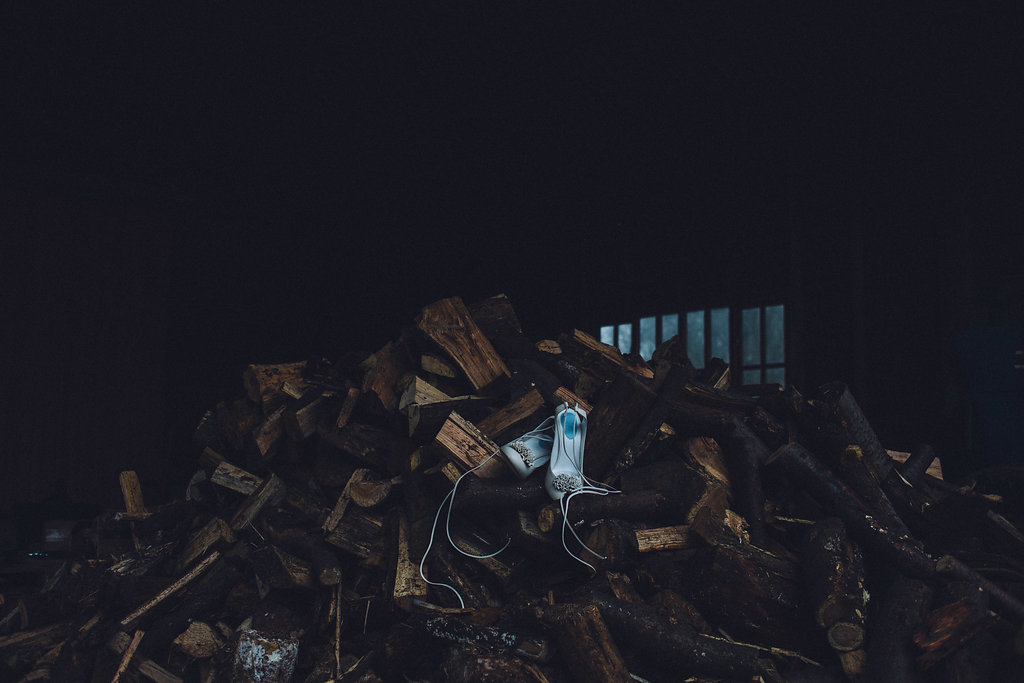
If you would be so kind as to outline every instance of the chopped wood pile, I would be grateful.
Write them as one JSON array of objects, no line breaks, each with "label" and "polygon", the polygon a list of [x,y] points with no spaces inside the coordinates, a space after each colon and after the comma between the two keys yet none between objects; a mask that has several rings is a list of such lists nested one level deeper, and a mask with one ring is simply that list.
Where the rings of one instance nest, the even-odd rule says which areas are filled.
[{"label": "chopped wood pile", "polygon": [[[731,390],[729,366],[719,361],[696,371],[677,338],[661,344],[649,362],[621,353],[578,330],[535,343],[527,339],[507,298],[498,295],[468,307],[457,297],[427,305],[411,326],[370,356],[249,367],[242,378],[246,396],[209,410],[195,433],[199,467],[182,500],[150,509],[134,472],[120,475],[126,509],[98,517],[74,553],[29,594],[0,596],[0,679],[15,681],[551,681],[1004,681],[1024,662],[1024,544],[1020,503],[975,486],[944,482],[929,446],[904,455],[884,450],[846,386],[831,383],[809,395],[775,386]],[[545,493],[542,472],[520,481],[495,451],[535,427],[566,401],[587,414],[584,472],[621,492],[575,498],[566,512]],[[437,511],[458,480],[450,516]],[[596,572],[572,558],[567,549],[592,561]]]}]

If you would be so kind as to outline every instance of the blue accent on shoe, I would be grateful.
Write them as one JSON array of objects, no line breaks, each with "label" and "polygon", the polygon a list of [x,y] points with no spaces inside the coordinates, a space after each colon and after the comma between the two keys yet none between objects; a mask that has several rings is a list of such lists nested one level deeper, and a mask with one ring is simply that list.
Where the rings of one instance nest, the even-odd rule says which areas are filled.
[{"label": "blue accent on shoe", "polygon": [[564,418],[564,422],[563,424],[565,437],[568,439],[574,439],[576,435],[577,421],[577,417],[575,413],[568,411],[563,414]]}]

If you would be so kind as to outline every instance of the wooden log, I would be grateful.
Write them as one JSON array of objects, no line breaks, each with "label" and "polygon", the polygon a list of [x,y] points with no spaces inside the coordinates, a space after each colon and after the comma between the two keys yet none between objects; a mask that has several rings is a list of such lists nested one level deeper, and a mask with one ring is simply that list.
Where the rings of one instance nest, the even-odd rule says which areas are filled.
[{"label": "wooden log", "polygon": [[967,565],[952,555],[944,555],[938,561],[936,567],[937,571],[940,575],[974,583],[991,596],[992,600],[1002,609],[1012,614],[1019,620],[1024,620],[1024,604],[1013,595],[982,575],[976,570]]},{"label": "wooden log", "polygon": [[928,474],[942,480],[941,465],[938,460],[932,446],[928,444],[921,444],[908,453],[899,453],[887,449],[887,454],[896,462],[895,466],[905,479],[916,484],[924,480],[924,475]]},{"label": "wooden log", "polygon": [[598,607],[615,640],[625,651],[645,660],[648,668],[666,674],[708,675],[740,680],[749,680],[763,672],[759,650],[753,647],[695,633],[679,624],[670,624],[660,616],[655,608],[644,604],[628,603],[603,594],[593,593],[590,601]]},{"label": "wooden log", "polygon": [[436,344],[460,367],[475,390],[481,391],[501,379],[510,377],[510,372],[504,361],[473,319],[460,297],[450,297],[436,302],[423,308],[416,320],[416,327]]},{"label": "wooden log", "polygon": [[334,421],[334,427],[339,430],[345,427],[348,423],[358,403],[361,393],[360,389],[355,387],[349,387],[346,391]]},{"label": "wooden log", "polygon": [[408,432],[410,437],[417,440],[428,439],[438,431],[453,411],[467,416],[480,413],[480,409],[490,403],[490,399],[469,395],[456,397],[446,400],[423,404],[412,404],[408,406]]},{"label": "wooden log", "polygon": [[965,644],[977,635],[980,631],[993,623],[995,615],[979,605],[977,600],[964,596],[954,601],[930,610],[924,617],[911,637],[921,652],[918,661],[923,668],[927,669]]},{"label": "wooden log", "polygon": [[284,495],[286,486],[282,480],[276,475],[272,474],[257,491],[250,495],[241,505],[235,513],[230,522],[231,529],[236,532],[240,531],[251,524],[257,517],[265,506],[278,501]]},{"label": "wooden log", "polygon": [[601,392],[593,410],[587,416],[587,431],[583,467],[585,474],[594,479],[601,480],[609,470],[617,454],[650,410],[656,398],[656,394],[634,374],[619,368],[610,384]]},{"label": "wooden log", "polygon": [[[546,404],[538,389],[532,388],[493,413],[479,421],[477,425],[481,432],[496,442],[504,443],[535,427],[535,424],[524,425],[525,421],[534,419],[538,412],[545,409]],[[508,434],[515,427],[516,434]]]},{"label": "wooden log", "polygon": [[154,608],[186,586],[212,566],[220,557],[219,551],[213,551],[209,556],[182,576],[127,615],[119,622],[122,630],[130,627]]},{"label": "wooden log", "polygon": [[689,547],[690,541],[690,527],[686,525],[672,525],[674,526],[640,529],[635,530],[636,547],[639,553],[667,550],[677,550]]},{"label": "wooden log", "polygon": [[178,570],[183,570],[222,540],[226,543],[234,543],[236,539],[229,525],[222,518],[214,517],[191,536],[178,558]]},{"label": "wooden log", "polygon": [[842,420],[849,438],[848,442],[856,445],[860,448],[867,466],[876,474],[879,481],[885,480],[893,466],[893,462],[886,451],[846,385],[840,382],[834,382],[819,387],[819,394],[832,408]]},{"label": "wooden log", "polygon": [[[606,496],[590,495],[582,495],[574,498],[569,507],[569,522],[574,525],[582,521],[606,518],[614,518],[634,521],[675,520],[679,518],[679,503],[661,492],[650,489]],[[548,532],[560,527],[562,520],[561,506],[556,503],[547,503],[539,509],[537,515],[537,522],[542,531]]]},{"label": "wooden log", "polygon": [[252,436],[257,452],[263,460],[270,460],[275,454],[277,445],[285,433],[283,419],[285,406],[281,405],[270,413],[254,430]]},{"label": "wooden log", "polygon": [[[129,664],[129,670],[135,670],[141,677],[156,683],[183,683],[183,679],[169,671],[152,660],[137,656]],[[117,654],[122,654],[131,643],[132,637],[122,631],[118,631],[111,636],[106,645],[107,648]]]},{"label": "wooden log", "polygon": [[627,360],[615,346],[604,344],[591,335],[575,328],[571,333],[560,335],[558,342],[564,356],[580,367],[585,367],[604,379],[609,381],[623,370],[639,378],[653,379],[655,372],[642,361],[634,362]]},{"label": "wooden log", "polygon": [[770,454],[767,448],[740,417],[733,417],[733,430],[724,439],[725,462],[729,472],[733,504],[738,513],[744,517],[749,525],[750,541],[755,545],[763,547],[767,541],[765,519],[765,497],[762,485],[760,471],[763,462],[767,460]]},{"label": "wooden log", "polygon": [[841,518],[854,538],[861,542],[865,548],[877,553],[891,562],[907,575],[922,578],[933,578],[936,573],[936,561],[923,551],[915,539],[905,536],[898,536],[878,523],[865,505],[850,488],[837,478],[807,450],[798,443],[791,443],[776,450],[769,458],[767,466],[780,468],[795,480],[823,506]]},{"label": "wooden log", "polygon": [[136,629],[131,640],[122,654],[122,658],[110,683],[118,683],[121,677],[125,672],[141,641],[144,635],[144,631]]},{"label": "wooden log", "polygon": [[213,656],[225,645],[222,637],[208,624],[202,621],[192,621],[187,629],[174,639],[173,644],[178,650],[195,659],[205,659]]},{"label": "wooden log", "polygon": [[563,403],[567,403],[572,406],[578,406],[585,411],[588,415],[594,410],[593,406],[581,397],[564,386],[558,386],[548,399],[549,403],[559,405]]},{"label": "wooden log", "polygon": [[858,546],[848,538],[842,521],[835,517],[818,520],[808,533],[801,549],[802,566],[808,589],[808,595],[817,625],[825,631],[827,643],[836,652],[845,674],[853,681],[863,676],[866,659],[864,648],[866,644],[866,621],[868,595],[865,583],[863,556]]},{"label": "wooden log", "polygon": [[359,423],[350,423],[340,430],[331,425],[318,425],[318,434],[322,440],[334,448],[358,460],[367,466],[377,471],[386,471],[390,459],[396,454],[405,450],[408,441],[386,429]]},{"label": "wooden log", "polygon": [[222,459],[217,465],[212,474],[210,479],[214,483],[246,495],[250,495],[258,490],[264,483],[263,478],[253,474]]},{"label": "wooden log", "polygon": [[441,401],[450,401],[452,397],[435,387],[425,380],[417,376],[415,376],[399,399],[398,406],[399,411],[406,413],[409,407],[414,404],[419,405],[424,405]]},{"label": "wooden log", "polygon": [[428,591],[428,585],[420,575],[418,562],[414,560],[410,553],[409,542],[409,523],[407,517],[403,514],[399,514],[396,521],[395,546],[391,583],[391,600],[398,608],[408,611],[412,606],[413,600],[422,600],[426,598]]},{"label": "wooden log", "polygon": [[420,357],[420,366],[422,370],[430,374],[449,379],[455,379],[458,375],[458,370],[451,364],[435,354],[427,353],[423,353]]},{"label": "wooden log", "polygon": [[260,407],[265,414],[271,413],[279,406],[287,401],[291,397],[284,391],[286,383],[292,387],[304,390],[308,387],[308,383],[303,376],[303,372],[307,365],[306,361],[289,363],[257,365],[253,364],[249,365],[244,372],[242,380],[249,399]]},{"label": "wooden log", "polygon": [[380,505],[389,498],[396,485],[401,484],[401,476],[390,479],[377,479],[365,478],[360,481],[352,482],[346,487],[352,502],[360,507],[368,508]]},{"label": "wooden log", "polygon": [[283,422],[285,430],[289,437],[296,441],[304,441],[316,433],[316,427],[327,402],[322,390],[315,389],[306,392],[302,397],[288,405],[283,415]]},{"label": "wooden log", "polygon": [[671,410],[668,401],[678,398],[694,373],[691,365],[672,364],[665,372],[657,390],[657,396],[647,413],[640,421],[631,437],[625,442],[614,457],[612,464],[612,471],[617,473],[633,467],[647,452],[662,432],[661,427],[669,417]]},{"label": "wooden log", "polygon": [[912,637],[927,610],[931,597],[931,589],[925,581],[897,575],[880,597],[879,608],[873,616],[867,649],[866,675],[872,680],[899,683],[922,683],[927,679],[918,665]]},{"label": "wooden log", "polygon": [[441,670],[449,683],[551,683],[537,665],[526,662],[513,655],[483,651],[476,648],[452,647],[441,664]]},{"label": "wooden log", "polygon": [[531,353],[533,346],[531,342],[523,333],[519,319],[511,303],[505,294],[500,294],[472,303],[467,307],[473,319],[498,352],[504,357],[526,357]]},{"label": "wooden log", "polygon": [[630,680],[630,675],[618,647],[596,605],[560,605],[555,609],[546,609],[543,613],[545,621],[551,624],[554,636],[567,671],[573,680],[582,683],[594,681],[617,683]]},{"label": "wooden log", "polygon": [[[582,548],[574,549],[575,554],[600,570],[612,568],[621,569],[632,564],[639,555],[638,542],[635,529],[631,524],[619,519],[602,519],[585,538],[585,543],[590,552]],[[566,538],[568,544],[575,545],[570,538]]]},{"label": "wooden log", "polygon": [[128,470],[120,472],[120,485],[125,506],[125,510],[130,513],[143,514],[147,512],[143,499],[141,485],[137,473],[133,470]]},{"label": "wooden log", "polygon": [[[751,545],[735,540],[729,543],[698,549],[686,566],[688,578],[683,595],[696,605],[707,619],[733,636],[748,642],[801,650],[808,648],[810,641],[802,587],[797,563],[767,553]],[[691,528],[691,534],[701,529],[701,524],[695,523]]]},{"label": "wooden log", "polygon": [[453,510],[464,511],[495,511],[515,509],[532,509],[550,500],[540,477],[532,477],[525,480],[506,481],[497,479],[481,479],[473,477],[466,477],[460,482],[453,504]]},{"label": "wooden log", "polygon": [[375,400],[375,409],[388,413],[394,412],[397,408],[399,397],[396,386],[399,379],[412,369],[412,361],[406,344],[402,341],[390,341],[361,363],[360,367],[364,372],[361,393],[368,399]]},{"label": "wooden log", "polygon": [[[665,509],[666,515],[655,515],[652,509],[649,521],[662,521],[672,523],[690,523],[702,507],[710,506],[722,515],[728,504],[728,489],[721,482],[710,475],[704,469],[680,459],[669,459],[655,462],[623,472],[620,477],[619,487],[626,495],[641,491],[656,491],[666,499],[675,503],[675,510]],[[631,516],[625,518],[641,521],[643,519]],[[608,505],[618,504],[609,500]]]},{"label": "wooden log", "polygon": [[381,537],[385,524],[384,518],[380,513],[357,507],[340,519],[333,530],[325,535],[325,541],[360,559],[369,560],[373,554],[377,540]]},{"label": "wooden log", "polygon": [[474,474],[481,478],[491,478],[503,476],[508,473],[508,469],[499,453],[499,446],[483,435],[477,427],[454,411],[449,416],[435,437],[434,445],[441,453],[457,462],[466,470],[476,467]]},{"label": "wooden log", "polygon": [[253,629],[244,629],[240,631],[232,662],[231,680],[259,681],[263,683],[288,683],[292,678],[298,657],[299,639]]}]

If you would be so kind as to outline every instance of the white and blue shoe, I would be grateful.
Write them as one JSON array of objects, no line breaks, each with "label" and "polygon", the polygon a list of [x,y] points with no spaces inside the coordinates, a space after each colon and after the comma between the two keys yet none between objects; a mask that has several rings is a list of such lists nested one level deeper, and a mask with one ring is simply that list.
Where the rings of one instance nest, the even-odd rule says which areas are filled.
[{"label": "white and blue shoe", "polygon": [[506,461],[521,480],[526,478],[549,462],[552,452],[553,437],[551,433],[551,428],[555,417],[548,417],[535,428],[525,434],[501,447],[501,451]]},{"label": "white and blue shoe", "polygon": [[559,501],[563,516],[562,535],[563,546],[568,554],[595,572],[594,567],[570,550],[566,542],[566,528],[570,531],[583,548],[597,557],[605,559],[586,545],[569,523],[568,506],[572,498],[581,494],[607,495],[620,492],[607,485],[590,479],[583,474],[583,462],[587,425],[587,413],[578,406],[570,407],[568,403],[563,403],[555,409],[555,432],[551,458],[545,481],[546,491],[553,500]]},{"label": "white and blue shoe", "polygon": [[586,432],[586,412],[577,406],[572,409],[567,402],[556,407],[555,420],[555,434],[550,465],[545,480],[545,487],[550,497],[557,502],[567,493],[580,489],[584,485],[583,460]]}]

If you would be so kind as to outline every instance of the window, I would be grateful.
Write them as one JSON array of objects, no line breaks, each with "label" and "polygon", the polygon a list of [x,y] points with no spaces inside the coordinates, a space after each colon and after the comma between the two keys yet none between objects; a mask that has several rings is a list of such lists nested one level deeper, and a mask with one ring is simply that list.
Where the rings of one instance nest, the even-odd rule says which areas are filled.
[{"label": "window", "polygon": [[785,386],[785,360],[784,307],[779,305],[743,309],[741,315],[742,337],[742,349],[741,380],[744,385],[777,383]]},{"label": "window", "polygon": [[600,338],[603,343],[614,345],[624,354],[635,352],[646,360],[650,359],[657,345],[676,335],[682,335],[688,357],[696,368],[703,369],[714,356],[733,364],[737,372],[734,376],[743,384],[748,385],[775,383],[785,385],[785,345],[784,306],[780,304],[738,309],[721,307],[645,317],[633,322],[602,326],[600,330]]}]

